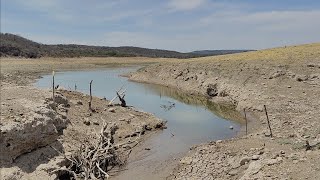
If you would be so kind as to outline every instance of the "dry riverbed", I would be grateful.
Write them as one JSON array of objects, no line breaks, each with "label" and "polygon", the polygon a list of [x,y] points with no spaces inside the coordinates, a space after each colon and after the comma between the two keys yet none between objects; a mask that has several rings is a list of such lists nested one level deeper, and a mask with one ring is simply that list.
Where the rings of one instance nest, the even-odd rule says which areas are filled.
[{"label": "dry riverbed", "polygon": [[[129,76],[130,80],[158,84],[180,89],[193,95],[199,95],[204,96],[215,102],[230,104],[234,105],[241,113],[245,107],[249,117],[249,134],[227,140],[212,142],[191,147],[189,153],[181,159],[179,164],[168,178],[173,179],[319,179],[320,175],[320,81],[320,43],[300,46],[281,48],[237,54],[184,60],[139,58],[123,58],[123,62],[118,58],[101,58],[61,59],[23,60],[1,59],[1,134],[3,127],[16,126],[31,121],[29,117],[46,116],[46,109],[51,92],[34,88],[29,85],[43,73],[47,73],[53,70],[63,70],[101,68],[112,65],[131,64],[142,63],[151,65]],[[82,141],[89,140],[101,126],[100,121],[116,122],[123,123],[118,132],[117,141],[135,132],[137,127],[141,127],[141,122],[146,123],[151,127],[157,126],[160,121],[149,114],[135,111],[131,109],[119,107],[107,107],[108,101],[102,99],[94,98],[94,107],[98,112],[89,114],[87,106],[88,96],[78,93],[66,91],[59,91],[62,97],[67,98],[69,106],[61,105],[53,119],[59,120],[57,125],[46,117],[38,117],[46,120],[40,121],[50,124],[50,128],[46,128],[49,133],[41,133],[34,139],[37,143],[19,140],[17,146],[1,143],[2,148],[36,145],[42,148],[33,151],[29,148],[21,148],[25,151],[32,151],[18,157],[14,162],[1,165],[1,176],[7,178],[14,178],[31,179],[35,177],[42,177],[53,178],[52,171],[64,165],[64,158],[60,155],[52,147],[68,155],[77,148]],[[263,105],[267,105],[273,136],[269,132]],[[51,142],[47,144],[42,144],[41,139],[47,136],[51,138]],[[109,112],[108,108],[115,108],[115,112]],[[43,125],[34,123],[40,127],[48,127]],[[10,153],[16,153],[21,151],[10,151]],[[159,64],[150,63],[164,62]],[[2,133],[0,138],[4,137]],[[126,124],[129,119],[130,123]]]},{"label": "dry riverbed", "polygon": [[[187,92],[206,96],[215,102],[230,103],[236,105],[238,111],[243,112],[244,107],[254,117],[250,119],[248,135],[223,141],[211,142],[193,147],[188,154],[180,160],[180,164],[168,179],[315,179],[319,179],[320,175],[320,66],[320,43],[306,45],[271,49],[267,50],[237,54],[193,59],[183,63],[164,63],[152,65],[130,75],[131,80],[150,83],[159,84],[180,89]],[[270,134],[263,105],[266,105],[269,115],[273,137]]]},{"label": "dry riverbed", "polygon": [[[152,63],[163,59],[154,59],[140,58],[142,59],[92,58],[91,62],[89,57],[80,59],[44,59],[36,60],[14,59],[1,59],[1,132],[0,141],[1,179],[39,179],[54,179],[61,175],[60,171],[55,171],[68,164],[64,157],[70,158],[70,156],[80,148],[81,144],[87,144],[97,139],[97,135],[100,131],[104,123],[115,124],[118,128],[114,137],[114,141],[118,144],[125,144],[120,146],[121,157],[124,163],[131,150],[136,144],[144,139],[144,136],[161,129],[164,125],[161,120],[148,113],[136,111],[135,108],[123,107],[116,105],[110,106],[109,101],[95,97],[93,98],[92,107],[94,111],[90,112],[88,106],[89,96],[78,92],[67,91],[59,88],[56,92],[55,101],[57,105],[53,107],[52,94],[52,90],[42,90],[32,87],[31,83],[42,74],[49,73],[53,70],[73,70],[110,67],[119,66],[121,63],[130,65]],[[118,172],[110,171],[110,175],[114,175]]]}]

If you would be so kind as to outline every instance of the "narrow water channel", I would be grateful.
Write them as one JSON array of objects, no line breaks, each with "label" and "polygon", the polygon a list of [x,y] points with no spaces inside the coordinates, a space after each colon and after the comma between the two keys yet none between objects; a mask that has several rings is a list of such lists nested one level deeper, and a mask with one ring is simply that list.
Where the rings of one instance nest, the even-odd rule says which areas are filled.
[{"label": "narrow water channel", "polygon": [[[165,171],[169,169],[168,164],[176,158],[178,158],[184,153],[188,151],[191,146],[210,141],[230,138],[236,135],[240,128],[240,124],[235,121],[228,120],[222,117],[236,118],[237,114],[229,109],[221,107],[208,101],[203,98],[184,94],[174,89],[161,86],[128,81],[126,77],[121,77],[120,75],[135,71],[139,68],[137,67],[124,67],[120,68],[110,68],[99,70],[78,71],[60,72],[56,73],[55,80],[57,84],[67,89],[74,90],[76,84],[78,92],[89,93],[88,83],[93,79],[93,96],[104,97],[111,99],[115,96],[115,92],[121,87],[127,90],[125,98],[128,104],[146,112],[152,113],[159,118],[167,121],[167,129],[161,132],[144,142],[143,146],[150,148],[151,150],[139,155],[138,153],[129,162],[127,171],[121,172],[117,179],[159,179],[163,178],[160,171]],[[35,85],[41,88],[47,88],[51,87],[51,75],[47,75],[37,81]],[[229,128],[232,125],[233,129]]]}]

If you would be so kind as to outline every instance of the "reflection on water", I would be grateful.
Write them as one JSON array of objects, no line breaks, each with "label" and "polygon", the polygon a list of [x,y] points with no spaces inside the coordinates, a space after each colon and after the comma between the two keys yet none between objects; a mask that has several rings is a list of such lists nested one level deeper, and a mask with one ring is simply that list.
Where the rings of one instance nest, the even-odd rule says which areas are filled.
[{"label": "reflection on water", "polygon": [[[193,145],[209,141],[234,137],[241,127],[238,122],[227,119],[241,119],[238,113],[232,110],[228,107],[218,105],[213,103],[202,97],[188,95],[171,88],[155,85],[131,82],[119,75],[135,71],[139,68],[136,67],[129,67],[125,68],[111,68],[102,70],[86,71],[79,71],[61,72],[56,74],[56,83],[67,89],[73,90],[76,85],[78,91],[85,93],[89,93],[89,82],[93,79],[93,95],[106,98],[111,99],[115,96],[115,92],[122,86],[126,91],[126,103],[144,111],[152,113],[156,116],[167,121],[168,128],[155,137],[148,140],[146,144],[152,148],[147,154],[143,161],[149,161],[154,162],[155,166],[171,157],[186,151]],[[51,76],[48,75],[39,80],[36,84],[37,87],[47,88],[51,87]],[[235,128],[232,130],[228,129],[231,125]]]},{"label": "reflection on water", "polygon": [[235,111],[235,107],[231,105],[223,104],[217,104],[211,101],[205,97],[203,96],[193,95],[187,94],[176,89],[167,87],[166,86],[147,84],[141,84],[143,85],[147,88],[152,90],[156,95],[157,93],[160,97],[163,96],[168,96],[186,104],[190,105],[203,107],[210,111],[221,118],[236,121],[240,123],[243,123],[244,121],[243,117],[239,112]]}]

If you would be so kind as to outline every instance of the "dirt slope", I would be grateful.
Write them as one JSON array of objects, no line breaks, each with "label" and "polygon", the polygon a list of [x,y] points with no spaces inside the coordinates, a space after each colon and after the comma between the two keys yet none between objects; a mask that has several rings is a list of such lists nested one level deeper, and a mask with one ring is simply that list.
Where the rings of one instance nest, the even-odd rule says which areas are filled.
[{"label": "dirt slope", "polygon": [[[177,179],[198,179],[202,178],[213,179],[319,179],[320,155],[319,147],[320,134],[320,43],[305,45],[279,48],[229,55],[191,59],[185,62],[173,63],[163,63],[150,66],[130,75],[131,80],[165,85],[177,88],[195,94],[201,94],[216,102],[231,103],[235,105],[237,109],[242,112],[244,108],[254,116],[249,125],[249,135],[218,143],[214,142],[196,147],[183,159],[170,178]],[[266,105],[271,123],[273,138],[270,137],[263,105]],[[310,150],[306,151],[306,140],[312,146]]]}]

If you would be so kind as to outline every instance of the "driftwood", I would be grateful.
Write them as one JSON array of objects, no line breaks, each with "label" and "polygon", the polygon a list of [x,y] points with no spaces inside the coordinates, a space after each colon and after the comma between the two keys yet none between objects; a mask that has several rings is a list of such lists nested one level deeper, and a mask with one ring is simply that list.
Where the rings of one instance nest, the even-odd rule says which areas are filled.
[{"label": "driftwood", "polygon": [[83,178],[87,180],[90,179],[109,179],[109,174],[107,173],[112,167],[122,165],[122,160],[119,158],[117,150],[119,148],[114,144],[114,140],[113,136],[118,128],[116,124],[112,125],[108,128],[108,124],[104,123],[104,124],[100,132],[97,136],[96,141],[90,141],[86,143],[81,145],[78,151],[69,158],[67,158],[71,164],[68,169],[69,169],[68,173],[72,172],[73,176],[77,176],[72,178],[76,179]]},{"label": "driftwood", "polygon": [[124,107],[128,106],[126,105],[126,101],[124,100],[125,94],[121,95],[117,92],[116,93],[121,103],[120,105],[123,107]]},{"label": "driftwood", "polygon": [[79,149],[70,157],[66,157],[65,155],[54,148],[58,152],[66,158],[70,164],[67,168],[64,167],[53,172],[54,173],[58,174],[58,178],[62,175],[67,175],[71,179],[83,179],[87,180],[92,179],[94,180],[99,179],[107,179],[111,176],[107,173],[114,167],[124,165],[131,152],[133,147],[137,146],[139,143],[139,139],[142,133],[142,131],[136,136],[134,140],[129,139],[128,141],[121,143],[115,145],[114,138],[115,133],[118,128],[116,124],[112,124],[109,128],[107,123],[104,123],[100,132],[95,134],[97,135],[96,141],[92,141],[92,140],[82,144]]},{"label": "driftwood", "polygon": [[[118,94],[123,95],[126,91],[126,89],[123,90],[124,85],[117,91],[116,90],[116,94],[120,93]],[[113,97],[109,103],[109,105],[112,105],[113,101],[119,96],[117,95]]]}]

